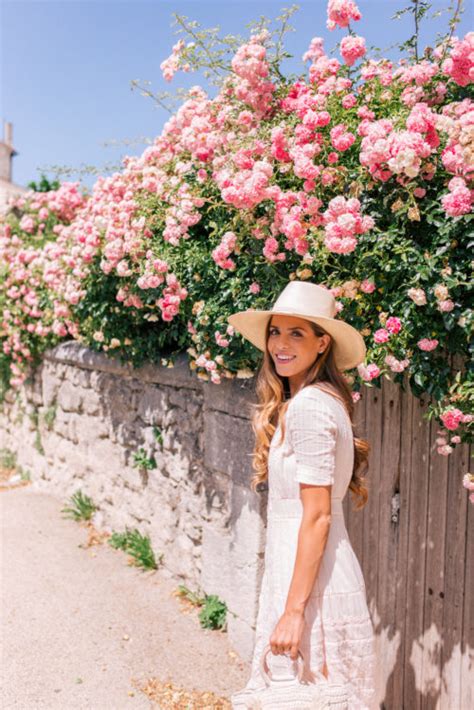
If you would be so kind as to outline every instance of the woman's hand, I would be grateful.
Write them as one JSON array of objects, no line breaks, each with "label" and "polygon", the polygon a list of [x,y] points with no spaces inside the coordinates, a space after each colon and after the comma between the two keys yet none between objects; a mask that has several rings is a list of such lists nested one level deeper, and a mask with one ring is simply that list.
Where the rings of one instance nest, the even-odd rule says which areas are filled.
[{"label": "woman's hand", "polygon": [[305,623],[304,611],[285,611],[277,623],[269,641],[272,653],[278,655],[289,653],[292,660],[296,660],[297,658]]}]

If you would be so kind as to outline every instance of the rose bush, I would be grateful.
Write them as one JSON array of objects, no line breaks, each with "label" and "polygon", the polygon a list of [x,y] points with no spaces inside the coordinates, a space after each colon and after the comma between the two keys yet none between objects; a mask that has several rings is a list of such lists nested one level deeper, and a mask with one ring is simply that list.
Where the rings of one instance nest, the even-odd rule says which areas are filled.
[{"label": "rose bush", "polygon": [[[259,29],[228,58],[222,44],[214,59],[194,25],[190,43],[181,39],[162,65],[165,78],[206,65],[222,79],[214,97],[196,85],[142,156],[125,158],[122,172],[98,180],[89,198],[75,202],[73,185],[60,188],[71,197],[71,210],[44,227],[50,239],[39,239],[36,195],[16,203],[0,229],[5,285],[1,288],[3,371],[12,387],[21,384],[31,358],[22,345],[25,331],[34,330],[36,354],[51,336],[76,338],[92,347],[113,351],[134,364],[162,359],[186,349],[197,376],[218,384],[223,378],[252,376],[261,355],[227,324],[227,315],[240,309],[269,307],[289,279],[307,279],[326,286],[335,296],[339,313],[364,334],[368,350],[366,362],[348,374],[357,400],[366,386],[380,386],[382,376],[410,386],[416,397],[426,393],[434,398],[428,415],[440,421],[437,453],[448,456],[456,445],[471,438],[473,388],[468,345],[473,319],[469,301],[471,208],[473,201],[474,106],[469,91],[473,82],[474,32],[459,40],[452,33],[420,58],[411,53],[398,62],[370,58],[364,38],[354,34],[350,24],[362,17],[354,1],[329,0],[328,28],[347,28],[340,45],[341,60],[327,56],[322,38],[314,37],[303,58],[309,70],[297,78],[285,78],[280,71],[281,45],[267,29]],[[18,286],[30,277],[23,267],[30,244],[34,242],[35,288],[45,295],[46,310],[39,316],[30,290]]]}]

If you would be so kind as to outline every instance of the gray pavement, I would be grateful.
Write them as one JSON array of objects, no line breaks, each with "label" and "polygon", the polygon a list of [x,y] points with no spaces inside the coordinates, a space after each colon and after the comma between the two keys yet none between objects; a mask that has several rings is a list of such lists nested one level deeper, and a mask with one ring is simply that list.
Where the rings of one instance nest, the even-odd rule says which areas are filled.
[{"label": "gray pavement", "polygon": [[172,592],[179,584],[159,571],[150,573],[128,565],[126,554],[107,545],[84,547],[88,532],[80,524],[64,518],[60,512],[65,502],[37,491],[31,485],[0,491],[1,546],[0,550],[1,672],[0,706],[2,710],[124,710],[158,708],[132,682],[142,683],[150,678],[173,682],[177,685],[227,696],[245,684],[249,667],[231,650],[226,633],[201,629],[195,608],[186,615]]}]

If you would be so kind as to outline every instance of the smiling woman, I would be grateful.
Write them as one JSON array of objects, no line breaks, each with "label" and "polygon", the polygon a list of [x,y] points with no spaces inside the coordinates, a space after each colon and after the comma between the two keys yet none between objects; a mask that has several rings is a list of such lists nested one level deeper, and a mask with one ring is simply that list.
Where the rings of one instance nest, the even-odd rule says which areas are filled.
[{"label": "smiling woman", "polygon": [[229,321],[236,329],[263,351],[263,361],[257,377],[258,400],[252,422],[256,438],[253,464],[256,474],[252,481],[252,488],[267,480],[269,490],[265,566],[260,595],[251,675],[246,687],[232,697],[233,708],[252,708],[267,690],[261,664],[270,645],[272,669],[295,676],[298,653],[303,657],[302,679],[322,695],[330,689],[341,689],[346,698],[346,708],[369,709],[375,707],[374,629],[367,605],[365,585],[361,568],[350,542],[345,524],[342,502],[349,487],[365,504],[367,492],[358,470],[367,463],[369,443],[354,436],[352,423],[354,402],[342,370],[357,365],[365,356],[361,335],[351,326],[336,318],[335,296],[325,287],[307,282],[292,281],[285,288],[270,311],[247,310],[230,316]]},{"label": "smiling woman", "polygon": [[306,371],[313,363],[316,353],[322,354],[329,345],[331,337],[315,324],[298,317],[279,315],[273,315],[270,324],[268,342],[268,350],[275,364],[276,372],[280,375],[288,378],[291,393],[292,397],[299,389]]}]

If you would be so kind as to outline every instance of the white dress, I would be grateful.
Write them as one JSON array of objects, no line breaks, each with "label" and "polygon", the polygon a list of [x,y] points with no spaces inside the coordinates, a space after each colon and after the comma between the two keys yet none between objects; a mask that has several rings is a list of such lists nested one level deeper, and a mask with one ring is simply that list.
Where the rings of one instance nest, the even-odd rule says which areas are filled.
[{"label": "white dress", "polygon": [[[353,464],[353,434],[350,419],[343,405],[331,394],[315,386],[306,386],[290,400],[286,414],[286,429],[283,444],[279,444],[281,433],[279,424],[271,441],[269,456],[267,528],[263,579],[261,587],[251,674],[245,689],[265,687],[259,668],[261,655],[284,609],[295,563],[298,533],[302,514],[299,483],[322,485],[332,484],[330,531],[315,583],[305,609],[305,627],[301,643],[301,650],[306,660],[304,678],[312,679],[312,671],[322,670],[326,660],[329,681],[346,683],[349,689],[349,710],[363,710],[376,708],[374,671],[375,663],[374,630],[367,604],[365,584],[360,564],[351,545],[345,524],[342,503],[352,476]],[[274,656],[270,653],[267,660],[272,669],[272,662],[292,664],[288,656]]]}]

